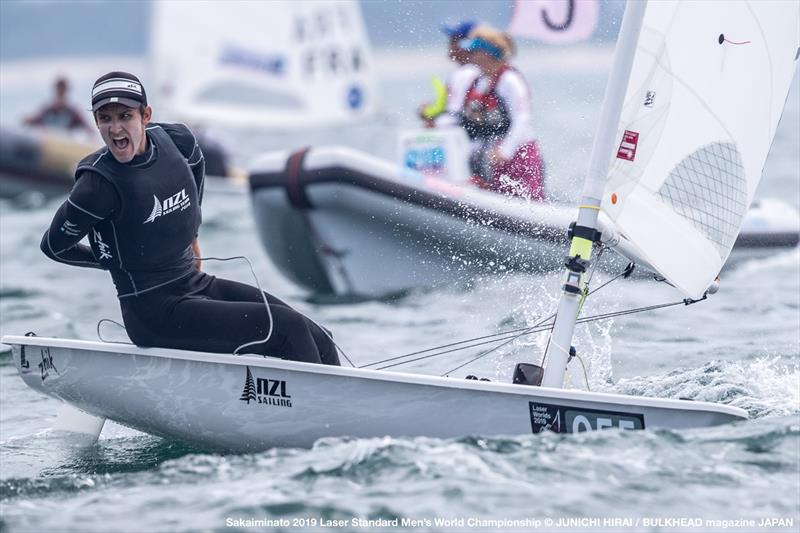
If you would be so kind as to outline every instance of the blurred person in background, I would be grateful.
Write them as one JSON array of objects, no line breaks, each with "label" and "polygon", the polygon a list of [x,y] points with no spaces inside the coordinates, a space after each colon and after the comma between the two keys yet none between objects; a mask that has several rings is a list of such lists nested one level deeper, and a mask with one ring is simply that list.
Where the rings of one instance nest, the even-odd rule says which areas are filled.
[{"label": "blurred person in background", "polygon": [[465,40],[460,41],[460,46],[469,56],[477,71],[461,94],[453,94],[448,103],[446,112],[435,119],[436,127],[459,125],[463,127],[472,142],[470,165],[474,183],[481,187],[498,192],[520,196],[535,200],[544,200],[544,166],[531,124],[531,101],[528,85],[522,75],[509,63],[516,50],[511,36],[488,26],[481,25],[472,29]]},{"label": "blurred person in background", "polygon": [[[152,114],[143,85],[135,75],[113,71],[99,78],[92,89],[91,107],[104,147],[81,160],[75,173],[76,182],[67,200],[60,206],[41,242],[41,250],[50,258],[64,264],[108,270],[115,285],[125,326],[130,339],[138,346],[172,348],[231,354],[247,345],[246,352],[307,362],[340,365],[333,340],[321,327],[280,300],[249,285],[218,278],[201,272],[198,238],[205,171],[205,159],[192,132],[185,125],[151,123]],[[88,235],[90,247],[79,244]]]},{"label": "blurred person in background", "polygon": [[71,131],[80,131],[94,136],[94,131],[83,117],[83,112],[70,104],[67,100],[67,95],[69,88],[68,82],[64,77],[59,77],[54,84],[54,100],[50,103],[46,105],[36,114],[25,119],[24,123],[28,126],[44,127]]},{"label": "blurred person in background", "polygon": [[442,25],[442,31],[448,38],[448,58],[458,66],[449,76],[445,84],[437,76],[433,80],[435,99],[433,103],[421,105],[418,110],[418,114],[426,127],[434,127],[436,118],[446,112],[450,103],[454,98],[459,100],[471,82],[479,73],[478,67],[471,63],[469,53],[459,45],[478,24],[472,21],[465,21],[452,26]]}]

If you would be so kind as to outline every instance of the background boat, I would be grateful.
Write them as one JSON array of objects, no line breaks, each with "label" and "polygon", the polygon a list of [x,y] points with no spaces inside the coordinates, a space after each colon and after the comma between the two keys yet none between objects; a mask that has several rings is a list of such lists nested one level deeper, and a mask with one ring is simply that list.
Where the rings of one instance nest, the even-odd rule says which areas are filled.
[{"label": "background boat", "polygon": [[[38,129],[0,126],[0,197],[23,203],[41,203],[44,198],[62,197],[71,190],[75,180],[75,170],[79,161],[102,146],[102,141],[51,129]],[[201,138],[205,147],[204,152],[208,170],[207,175],[210,179],[207,183],[206,190],[212,193],[244,193],[247,181],[245,172],[228,164],[228,153],[220,146]]]}]

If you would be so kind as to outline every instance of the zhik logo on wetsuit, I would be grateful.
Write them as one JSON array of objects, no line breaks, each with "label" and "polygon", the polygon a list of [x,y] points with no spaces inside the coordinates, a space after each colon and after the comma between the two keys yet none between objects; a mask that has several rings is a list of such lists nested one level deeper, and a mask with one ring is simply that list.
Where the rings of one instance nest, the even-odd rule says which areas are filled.
[{"label": "zhik logo on wetsuit", "polygon": [[154,207],[149,217],[144,220],[143,224],[152,222],[157,218],[176,211],[181,211],[187,208],[191,205],[190,200],[184,188],[181,191],[161,201],[154,195]]},{"label": "zhik logo on wetsuit", "polygon": [[245,384],[240,400],[245,402],[249,405],[251,401],[257,402],[259,404],[288,407],[292,407],[291,397],[287,392],[287,382],[284,380],[277,380],[261,378],[257,378],[254,380],[249,366],[247,366]]},{"label": "zhik logo on wetsuit", "polygon": [[93,229],[93,233],[96,245],[100,254],[100,260],[112,259],[111,249],[109,245],[103,241],[101,233],[95,229]]}]

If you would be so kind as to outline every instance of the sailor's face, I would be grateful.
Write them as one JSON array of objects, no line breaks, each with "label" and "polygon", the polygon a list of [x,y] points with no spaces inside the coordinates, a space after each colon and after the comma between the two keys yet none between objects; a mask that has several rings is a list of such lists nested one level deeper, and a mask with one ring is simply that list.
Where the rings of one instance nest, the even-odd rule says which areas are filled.
[{"label": "sailor's face", "polygon": [[96,124],[103,140],[116,160],[122,163],[130,162],[135,155],[144,154],[147,147],[146,142],[145,126],[149,123],[152,113],[150,106],[146,107],[143,114],[139,109],[131,108],[115,102],[102,107],[95,114]]},{"label": "sailor's face", "polygon": [[466,64],[470,62],[470,53],[461,48],[460,44],[463,38],[451,38],[449,42],[448,53],[449,59],[460,65]]},{"label": "sailor's face", "polygon": [[495,58],[486,52],[478,50],[471,53],[471,62],[480,68],[484,73],[489,72],[494,68],[496,68],[503,62]]}]

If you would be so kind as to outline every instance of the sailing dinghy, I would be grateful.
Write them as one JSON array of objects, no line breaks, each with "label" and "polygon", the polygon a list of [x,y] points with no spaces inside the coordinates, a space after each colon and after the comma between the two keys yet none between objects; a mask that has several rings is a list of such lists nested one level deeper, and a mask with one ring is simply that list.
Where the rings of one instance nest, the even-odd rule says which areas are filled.
[{"label": "sailing dinghy", "polygon": [[168,111],[169,115],[190,124],[224,125],[263,131],[288,131],[313,127],[340,126],[373,117],[377,112],[377,92],[367,34],[358,3],[352,0],[322,0],[251,2],[241,0],[228,2],[190,2],[158,1],[153,4],[150,58],[157,89],[153,93],[155,104]]},{"label": "sailing dinghy", "polygon": [[[564,377],[574,328],[585,293],[585,276],[594,246],[614,246],[658,271],[689,298],[703,298],[726,260],[754,192],[794,73],[800,35],[800,6],[786,2],[694,2],[632,2],[627,5],[578,218],[572,237],[561,299],[546,353],[541,384],[523,369],[520,383],[497,383],[354,368],[333,368],[248,355],[236,356],[30,336],[2,338],[13,347],[13,360],[23,380],[32,388],[87,412],[146,432],[217,448],[253,451],[275,446],[307,446],[323,436],[417,436],[446,437],[536,433],[541,431],[572,432],[610,428],[630,429],[706,427],[748,418],[743,409],[711,403],[564,390]],[[671,193],[676,181],[705,193],[711,179],[717,188],[700,197]],[[599,209],[609,211],[608,227],[596,228]],[[688,111],[693,118],[690,129],[679,118]],[[631,150],[652,155],[644,160],[630,155]],[[674,130],[683,131],[683,142],[675,142]],[[727,47],[725,39],[749,44]],[[647,105],[649,92],[656,92],[653,106]],[[700,168],[687,164],[701,159]],[[725,218],[715,217],[723,207]]]}]

